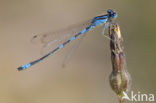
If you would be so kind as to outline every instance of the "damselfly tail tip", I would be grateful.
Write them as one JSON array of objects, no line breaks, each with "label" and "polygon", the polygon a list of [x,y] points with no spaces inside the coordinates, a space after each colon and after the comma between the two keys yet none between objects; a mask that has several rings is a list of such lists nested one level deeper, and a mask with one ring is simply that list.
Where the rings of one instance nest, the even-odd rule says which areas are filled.
[{"label": "damselfly tail tip", "polygon": [[28,64],[21,66],[18,68],[17,67],[18,71],[24,70],[31,66],[31,64],[29,62]]},{"label": "damselfly tail tip", "polygon": [[18,71],[24,70],[23,67],[16,68],[18,69]]}]

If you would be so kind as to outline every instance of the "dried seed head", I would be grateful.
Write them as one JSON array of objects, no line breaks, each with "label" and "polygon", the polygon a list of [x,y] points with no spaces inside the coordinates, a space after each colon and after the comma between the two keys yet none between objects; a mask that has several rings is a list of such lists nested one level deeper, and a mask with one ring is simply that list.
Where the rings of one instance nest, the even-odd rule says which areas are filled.
[{"label": "dried seed head", "polygon": [[121,39],[121,34],[120,29],[118,25],[115,25],[115,29],[116,33],[117,34],[119,39]]},{"label": "dried seed head", "polygon": [[122,38],[120,31],[120,29],[118,25],[114,23],[110,23],[109,32],[109,34],[111,39],[110,44],[111,54],[112,66],[113,70],[110,76],[110,84],[114,92],[117,94],[121,101],[124,99],[125,93],[127,93],[131,86],[131,78],[128,72],[127,73],[126,64],[125,55],[123,51]]}]

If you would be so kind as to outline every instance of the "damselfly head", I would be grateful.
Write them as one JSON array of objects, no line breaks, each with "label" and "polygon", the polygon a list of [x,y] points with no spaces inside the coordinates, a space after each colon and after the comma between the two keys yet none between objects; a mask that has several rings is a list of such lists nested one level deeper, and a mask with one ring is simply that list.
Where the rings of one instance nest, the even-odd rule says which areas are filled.
[{"label": "damselfly head", "polygon": [[114,20],[117,16],[117,13],[110,9],[108,9],[107,12],[110,18],[111,16]]}]

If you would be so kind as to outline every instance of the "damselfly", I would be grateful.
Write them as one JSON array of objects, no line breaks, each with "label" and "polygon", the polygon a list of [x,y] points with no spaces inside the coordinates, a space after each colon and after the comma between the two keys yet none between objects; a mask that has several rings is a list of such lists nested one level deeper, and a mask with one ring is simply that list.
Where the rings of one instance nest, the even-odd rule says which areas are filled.
[{"label": "damselfly", "polygon": [[[83,27],[80,32],[79,32],[75,30],[74,29],[68,32],[65,31],[67,30],[63,30],[60,32],[60,34],[61,32],[61,37],[57,31],[55,34],[58,34],[59,38],[60,39],[55,39],[55,38],[52,32],[43,34],[35,35],[33,38],[33,40],[38,40],[43,43],[44,43],[45,48],[49,45],[55,45],[55,48],[51,48],[51,51],[50,51],[42,57],[27,64],[23,65],[16,69],[20,70],[18,71],[26,69],[35,64],[43,60],[53,54],[57,51],[62,48],[69,43],[74,40],[81,35],[83,35],[87,32],[93,29],[98,26],[104,25],[104,30],[105,30],[110,22],[117,17],[117,13],[109,9],[107,10],[107,14],[95,17],[88,22],[81,27]],[[64,35],[66,36],[62,36],[62,35]],[[69,39],[66,38],[68,37]]]}]

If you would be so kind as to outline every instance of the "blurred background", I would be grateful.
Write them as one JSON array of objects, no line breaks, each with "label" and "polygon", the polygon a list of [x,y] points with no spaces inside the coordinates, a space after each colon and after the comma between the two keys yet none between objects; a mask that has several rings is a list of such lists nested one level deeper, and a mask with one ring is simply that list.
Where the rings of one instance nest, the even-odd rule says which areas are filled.
[{"label": "blurred background", "polygon": [[[117,103],[118,99],[116,95],[109,86],[109,76],[112,70],[109,46],[109,40],[101,35],[102,27],[100,27],[91,32],[87,33],[87,35],[81,43],[81,44],[72,57],[70,61],[65,68],[62,68],[62,61],[74,45],[70,44],[54,55],[24,71],[19,72],[16,68],[22,65],[43,56],[40,53],[41,47],[30,42],[31,38],[36,34],[48,31],[58,30],[67,26],[84,21],[98,15],[105,14],[107,9],[111,8],[118,13],[118,17],[116,20],[120,26],[122,34],[124,38],[124,49],[126,54],[127,68],[132,78],[132,86],[131,90],[135,93],[141,92],[143,94],[156,94],[156,76],[155,74],[156,70],[155,66],[156,48],[155,46],[156,42],[155,28],[156,18],[155,7],[156,1],[154,0],[131,0],[127,1],[119,0],[0,0],[0,53],[0,102],[3,103],[109,103]],[[139,103],[149,103],[144,101]],[[131,103],[131,101],[126,101],[127,103]]]}]

